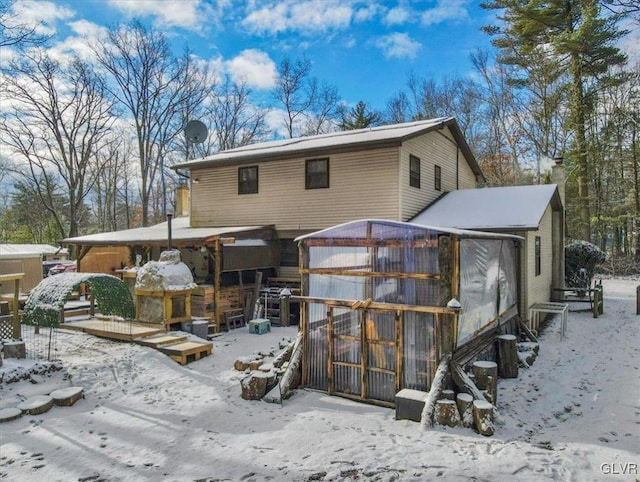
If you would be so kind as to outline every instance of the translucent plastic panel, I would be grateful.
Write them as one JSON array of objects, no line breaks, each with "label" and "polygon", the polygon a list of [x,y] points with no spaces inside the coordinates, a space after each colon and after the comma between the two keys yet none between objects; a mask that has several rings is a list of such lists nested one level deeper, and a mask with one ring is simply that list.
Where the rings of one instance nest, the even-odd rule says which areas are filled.
[{"label": "translucent plastic panel", "polygon": [[459,319],[458,334],[458,347],[468,340],[471,335],[479,330],[493,320],[516,301],[516,286],[515,249],[512,240],[463,239],[460,243],[460,301],[462,305],[463,312]]},{"label": "translucent plastic panel", "polygon": [[361,395],[361,371],[360,367],[355,367],[335,365],[334,368],[334,391],[357,396]]},{"label": "translucent plastic panel", "polygon": [[432,314],[412,312],[404,312],[403,361],[402,388],[409,388],[419,390],[428,390],[430,386],[430,381],[434,377],[437,361],[437,356],[435,332],[435,320]]},{"label": "translucent plastic panel", "polygon": [[355,270],[364,270],[370,268],[370,262],[368,248],[364,247],[326,246],[309,246],[309,268],[313,268]]},{"label": "translucent plastic panel", "polygon": [[370,399],[391,402],[395,401],[396,386],[395,385],[395,376],[392,374],[384,373],[373,371],[367,371],[367,392],[366,397]]},{"label": "translucent plastic panel", "polygon": [[309,387],[324,390],[328,390],[327,364],[328,352],[328,321],[326,315],[326,305],[322,304],[314,304],[310,303],[305,305],[307,310],[307,341],[306,360],[307,382]]},{"label": "translucent plastic panel", "polygon": [[324,275],[311,274],[309,277],[309,296],[318,298],[352,300],[364,300],[365,296],[366,278],[362,277],[352,276]]},{"label": "translucent plastic panel", "polygon": [[374,266],[374,271],[382,272],[403,273],[417,273],[438,274],[438,249],[435,247],[384,247],[377,250],[377,255]]}]

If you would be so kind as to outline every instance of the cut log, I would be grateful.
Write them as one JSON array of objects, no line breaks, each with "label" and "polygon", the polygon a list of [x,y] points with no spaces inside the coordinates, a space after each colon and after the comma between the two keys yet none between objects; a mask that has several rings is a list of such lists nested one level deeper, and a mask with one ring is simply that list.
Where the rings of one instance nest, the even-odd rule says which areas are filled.
[{"label": "cut log", "polygon": [[445,426],[454,427],[461,425],[461,420],[455,400],[445,399],[440,399],[435,403],[434,419],[436,424]]},{"label": "cut log", "polygon": [[295,343],[291,342],[293,343],[288,344],[284,351],[279,354],[272,362],[275,367],[280,368],[286,362],[290,359],[292,354]]},{"label": "cut log", "polygon": [[493,435],[494,431],[494,426],[493,405],[488,402],[479,400],[475,400],[473,403],[473,417],[476,430],[481,434],[487,436]]},{"label": "cut log", "polygon": [[471,395],[464,393],[459,393],[456,397],[456,403],[460,414],[461,422],[464,427],[469,428],[474,425],[473,412],[473,398]]},{"label": "cut log", "polygon": [[257,371],[252,371],[249,375],[241,380],[241,388],[242,390],[241,397],[246,400],[260,400],[265,395],[266,391],[268,376],[266,373]]},{"label": "cut log", "polygon": [[475,383],[478,389],[487,391],[490,395],[490,400],[493,404],[497,399],[497,390],[498,366],[495,362],[489,361],[477,361],[473,363],[472,371],[473,369]]},{"label": "cut log", "polygon": [[46,412],[50,410],[53,406],[54,402],[52,396],[42,395],[29,398],[24,401],[17,406],[24,414],[35,415],[41,414]]},{"label": "cut log", "polygon": [[263,364],[263,360],[261,359],[254,359],[250,361],[249,360],[248,367],[251,370],[258,370],[261,365]]},{"label": "cut log", "polygon": [[458,363],[453,362],[450,364],[451,374],[459,392],[468,393],[476,400],[486,401],[485,397],[481,391],[471,379],[464,371]]},{"label": "cut log", "polygon": [[517,378],[518,374],[518,365],[517,341],[516,336],[507,334],[505,335],[498,336],[498,375],[502,378]]},{"label": "cut log", "polygon": [[253,361],[255,359],[252,357],[241,357],[237,359],[236,359],[234,363],[234,369],[238,371],[245,371],[248,367],[249,369],[249,362]]},{"label": "cut log", "polygon": [[19,408],[13,407],[8,408],[0,409],[0,423],[7,422],[20,418],[22,416],[22,412]]},{"label": "cut log", "polygon": [[290,360],[281,366],[285,371],[280,380],[265,396],[264,400],[271,403],[281,403],[283,398],[287,398],[292,390],[299,386],[301,379],[302,345],[302,334],[299,333],[294,344]]},{"label": "cut log", "polygon": [[434,376],[429,393],[425,402],[421,417],[421,428],[425,430],[433,426],[433,415],[435,408],[436,401],[439,399],[444,386],[445,376],[449,368],[449,364],[451,356],[447,354],[441,361]]},{"label": "cut log", "polygon": [[441,397],[442,399],[455,400],[455,394],[454,390],[448,389],[444,389],[446,390],[442,390]]},{"label": "cut log", "polygon": [[50,393],[51,398],[56,406],[72,406],[77,401],[84,397],[84,392],[82,387],[66,387],[68,388],[59,389],[54,391]]}]

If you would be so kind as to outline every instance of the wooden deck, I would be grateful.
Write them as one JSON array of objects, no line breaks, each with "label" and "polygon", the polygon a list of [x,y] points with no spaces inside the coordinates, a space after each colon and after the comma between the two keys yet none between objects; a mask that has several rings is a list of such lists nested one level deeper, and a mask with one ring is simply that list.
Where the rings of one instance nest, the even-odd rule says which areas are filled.
[{"label": "wooden deck", "polygon": [[131,342],[158,350],[182,365],[198,360],[211,354],[213,346],[211,342],[199,342],[189,341],[188,336],[167,334],[164,325],[135,322],[128,322],[108,319],[75,317],[66,321],[58,327],[64,329],[80,331],[96,336],[105,338]]},{"label": "wooden deck", "polygon": [[127,341],[131,341],[165,332],[164,326],[160,325],[142,323],[111,320],[105,320],[97,318],[89,318],[85,319],[67,319],[64,324],[59,325],[59,328],[64,329],[80,331],[97,336],[105,338]]}]

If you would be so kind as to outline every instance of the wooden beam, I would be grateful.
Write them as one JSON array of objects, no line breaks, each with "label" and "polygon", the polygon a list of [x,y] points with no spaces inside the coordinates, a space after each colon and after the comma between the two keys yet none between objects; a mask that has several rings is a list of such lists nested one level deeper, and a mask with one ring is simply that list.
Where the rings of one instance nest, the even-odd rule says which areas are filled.
[{"label": "wooden beam", "polygon": [[328,385],[328,389],[327,391],[330,396],[334,390],[334,327],[333,310],[331,307],[327,307],[326,315],[328,327],[327,331],[328,347],[327,367]]},{"label": "wooden beam", "polygon": [[440,274],[418,273],[394,272],[385,272],[371,271],[364,269],[325,268],[302,268],[299,270],[301,274],[314,274],[331,275],[348,276],[372,278],[414,279],[419,280],[440,280],[441,278]]},{"label": "wooden beam", "polygon": [[[425,313],[436,313],[454,315],[458,311],[446,307],[414,305],[407,305],[395,303],[387,303],[371,301],[366,307],[373,310],[394,311],[398,310],[403,311],[411,311]],[[292,300],[324,304],[332,306],[338,306],[353,309],[354,304],[360,303],[354,306],[365,306],[363,302],[356,300],[344,300],[303,296],[292,296]]]},{"label": "wooden beam", "polygon": [[410,240],[398,239],[353,239],[317,238],[310,238],[302,241],[306,246],[335,247],[413,247],[417,248],[430,247],[437,247],[436,241],[432,239],[414,239]]},{"label": "wooden beam", "polygon": [[222,313],[220,304],[221,274],[222,263],[221,256],[221,248],[220,239],[216,238],[213,245],[214,251],[214,263],[215,267],[214,278],[214,312],[215,322],[217,326],[221,326],[222,321],[221,319]]}]

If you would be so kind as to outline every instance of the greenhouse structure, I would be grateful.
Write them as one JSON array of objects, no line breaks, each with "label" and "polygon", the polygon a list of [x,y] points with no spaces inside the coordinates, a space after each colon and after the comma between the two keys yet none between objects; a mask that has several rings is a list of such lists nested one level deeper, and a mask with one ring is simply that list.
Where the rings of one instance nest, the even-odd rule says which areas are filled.
[{"label": "greenhouse structure", "polygon": [[404,388],[429,391],[439,361],[446,356],[464,364],[480,353],[489,353],[496,336],[511,331],[517,314],[518,270],[516,249],[522,238],[515,236],[428,226],[384,220],[357,220],[297,238],[302,278],[301,295],[301,329],[303,336],[302,384],[309,388],[380,405],[393,406],[396,392]]}]

